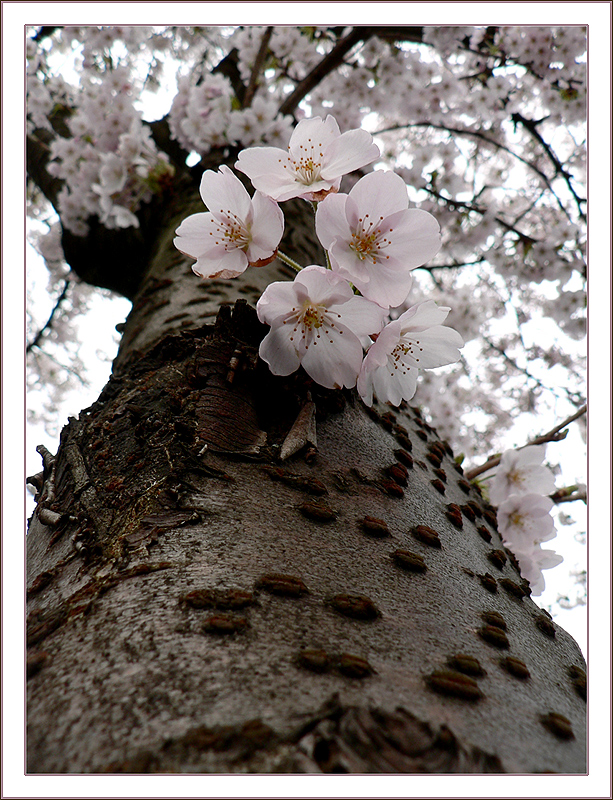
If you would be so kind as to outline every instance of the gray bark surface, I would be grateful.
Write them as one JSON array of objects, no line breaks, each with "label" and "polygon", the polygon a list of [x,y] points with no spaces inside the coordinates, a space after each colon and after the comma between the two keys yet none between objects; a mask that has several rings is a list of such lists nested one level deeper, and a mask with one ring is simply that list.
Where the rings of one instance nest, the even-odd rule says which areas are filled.
[{"label": "gray bark surface", "polygon": [[[234,283],[202,284],[171,244],[177,216],[159,235],[148,277],[140,284],[109,383],[96,403],[65,426],[56,459],[46,458],[44,481],[28,537],[28,773],[157,772],[443,772],[585,773],[585,665],[577,644],[534,603],[496,529],[494,511],[462,476],[450,450],[413,407],[365,409],[354,392],[322,390],[302,373],[275,379],[256,356],[264,331],[250,305],[273,276],[290,278],[281,266],[249,271]],[[288,251],[304,263],[316,263],[297,210],[288,216]]]}]

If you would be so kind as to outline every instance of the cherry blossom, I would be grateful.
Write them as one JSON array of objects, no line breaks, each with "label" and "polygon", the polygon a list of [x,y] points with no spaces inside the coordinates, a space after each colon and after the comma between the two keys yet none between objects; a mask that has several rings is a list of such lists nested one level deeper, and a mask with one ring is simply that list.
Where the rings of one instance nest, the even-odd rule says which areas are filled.
[{"label": "cherry blossom", "polygon": [[542,465],[546,449],[545,445],[533,445],[517,450],[511,450],[504,452],[489,492],[490,501],[496,505],[503,502],[509,495],[514,494],[539,493],[544,495],[551,494],[555,489],[555,480],[552,472],[546,467]]},{"label": "cherry blossom", "polygon": [[386,307],[402,305],[410,290],[412,281],[410,270],[422,265],[434,256],[441,247],[440,225],[430,213],[419,209],[409,209],[406,185],[400,176],[391,172],[376,171],[360,179],[348,194],[329,195],[317,208],[316,221],[317,234],[324,247],[328,250],[332,268],[355,285],[365,297]]},{"label": "cherry blossom", "polygon": [[195,214],[186,218],[177,229],[174,243],[179,251],[197,260],[191,269],[202,278],[218,278],[227,279],[237,277],[249,266],[264,266],[275,258],[284,227],[283,213],[275,202],[257,191],[252,200],[240,180],[223,164],[218,172],[206,170],[201,178],[200,191],[202,199],[209,211]]},{"label": "cherry blossom", "polygon": [[497,516],[498,528],[504,542],[513,552],[520,551],[528,552],[536,545],[554,538],[556,534],[553,518],[549,515],[554,503],[548,497],[535,493],[528,493],[523,495],[515,494],[511,495],[499,506]]},{"label": "cherry blossom", "polygon": [[415,393],[418,368],[428,369],[456,362],[460,357],[459,349],[464,345],[461,337],[454,329],[441,325],[446,318],[450,308],[436,306],[434,301],[428,300],[411,307],[397,319],[389,323],[378,335],[366,354],[357,382],[357,389],[366,405],[372,406],[374,392],[380,402],[389,402],[397,407],[403,399],[410,400]]},{"label": "cherry blossom", "polygon": [[257,304],[258,317],[261,321],[270,325],[271,329],[262,342],[259,353],[275,375],[289,375],[301,365],[314,381],[327,388],[354,387],[362,363],[363,355],[361,339],[382,329],[386,315],[381,307],[363,298],[355,296],[348,282],[331,271],[313,264],[299,272],[293,282],[274,282],[267,287]]},{"label": "cherry blossom", "polygon": [[366,130],[351,130],[341,134],[338,124],[334,118],[328,115],[324,121],[319,117],[301,120],[294,129],[289,142],[287,152],[275,147],[252,147],[240,152],[235,167],[248,176],[257,190],[280,202],[297,197],[309,200],[319,200],[329,193],[338,191],[343,175],[371,163],[380,156],[379,149]]},{"label": "cherry blossom", "polygon": [[530,583],[532,594],[536,596],[541,595],[545,587],[545,582],[542,571],[559,565],[564,560],[561,555],[552,550],[546,549],[542,549],[540,545],[536,545],[532,548],[524,551],[518,549],[513,552],[519,564],[522,577]]}]

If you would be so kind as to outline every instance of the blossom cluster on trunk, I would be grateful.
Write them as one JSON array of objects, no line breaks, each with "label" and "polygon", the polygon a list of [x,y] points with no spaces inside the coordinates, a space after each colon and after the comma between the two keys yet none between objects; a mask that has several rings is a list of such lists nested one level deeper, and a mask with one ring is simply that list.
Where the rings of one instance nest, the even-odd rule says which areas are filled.
[{"label": "blossom cluster on trunk", "polygon": [[518,450],[509,450],[502,454],[499,466],[489,491],[490,500],[498,506],[497,518],[499,531],[506,546],[516,556],[523,577],[529,581],[534,595],[540,595],[546,587],[542,571],[555,567],[563,561],[562,556],[552,550],[542,549],[541,544],[556,537],[554,521],[550,513],[554,504],[548,495],[554,493],[555,485],[553,473],[542,463],[545,456],[545,445],[531,445]]},{"label": "blossom cluster on trunk", "polygon": [[457,362],[463,342],[458,332],[441,324],[449,311],[428,300],[411,307],[396,320],[390,319],[390,309],[404,303],[412,285],[411,271],[433,257],[441,247],[440,228],[432,214],[409,206],[406,184],[397,174],[378,170],[361,177],[347,195],[339,192],[342,176],[377,160],[380,151],[366,130],[341,132],[337,122],[331,115],[300,120],[292,134],[286,151],[273,147],[253,147],[241,151],[235,167],[247,175],[256,189],[253,200],[227,167],[205,171],[199,188],[208,212],[189,216],[178,228],[175,244],[180,251],[196,259],[193,270],[202,277],[233,278],[248,268],[268,265],[276,256],[289,260],[277,250],[283,233],[283,216],[277,203],[300,197],[315,207],[315,232],[326,252],[327,266],[310,265],[305,269],[291,261],[298,273],[293,283],[275,282],[268,286],[257,303],[258,318],[272,328],[260,345],[260,355],[275,375],[288,375],[302,366],[314,381],[328,388],[356,387],[365,404],[372,405],[374,389],[379,399],[397,405],[415,395],[417,370]]}]

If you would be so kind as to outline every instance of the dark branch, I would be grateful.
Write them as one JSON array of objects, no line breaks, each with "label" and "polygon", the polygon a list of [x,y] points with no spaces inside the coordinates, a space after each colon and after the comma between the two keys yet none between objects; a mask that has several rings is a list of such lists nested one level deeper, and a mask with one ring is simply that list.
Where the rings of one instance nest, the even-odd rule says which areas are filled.
[{"label": "dark branch", "polygon": [[311,91],[329,74],[342,64],[345,55],[360,41],[365,41],[372,35],[373,29],[369,27],[354,27],[347,36],[337,42],[333,49],[325,56],[297,86],[281,105],[279,110],[279,114],[292,114],[307,94]]},{"label": "dark branch", "polygon": [[441,130],[461,136],[465,136],[483,141],[504,152],[522,163],[535,173],[545,185],[555,199],[562,212],[570,219],[570,217],[552,186],[549,177],[532,162],[516,153],[505,145],[488,136],[481,131],[464,128],[455,127],[424,121],[393,126],[383,129],[373,135],[377,135],[407,128],[420,127],[429,127],[437,130]]},{"label": "dark branch", "polygon": [[564,180],[577,205],[578,211],[581,219],[585,219],[586,215],[582,207],[586,200],[578,196],[572,184],[572,176],[568,173],[551,148],[543,138],[539,131],[537,126],[544,120],[535,121],[526,119],[520,113],[513,113],[511,119],[516,124],[521,124],[532,136],[539,144],[554,167],[557,176],[561,176]]},{"label": "dark branch", "polygon": [[36,334],[30,343],[27,344],[26,350],[26,354],[30,353],[33,348],[40,346],[40,343],[46,331],[50,329],[54,318],[67,294],[69,286],[69,281],[65,280],[62,290],[53,308],[47,321]]},{"label": "dark branch", "polygon": [[273,30],[273,26],[268,26],[262,36],[259,49],[255,59],[249,82],[245,94],[243,102],[243,107],[248,108],[251,104],[257,88],[260,75],[263,69],[269,44]]},{"label": "dark branch", "polygon": [[189,153],[183,149],[177,141],[171,137],[168,121],[168,114],[161,119],[151,122],[144,122],[149,126],[152,137],[157,147],[168,155],[175,168],[186,171],[185,163]]},{"label": "dark branch", "polygon": [[64,26],[59,26],[55,25],[53,26],[41,26],[37,33],[32,37],[32,40],[38,42],[45,38],[50,36],[57,30]]},{"label": "dark branch", "polygon": [[26,145],[26,161],[27,175],[40,190],[49,202],[56,208],[57,197],[63,185],[63,181],[47,173],[47,165],[49,161],[49,143],[55,138],[49,131],[38,131],[32,136],[27,136]]},{"label": "dark branch", "polygon": [[234,93],[241,106],[243,107],[246,89],[242,81],[238,65],[238,50],[234,48],[211,70],[211,74],[215,74],[220,73],[229,79]]}]

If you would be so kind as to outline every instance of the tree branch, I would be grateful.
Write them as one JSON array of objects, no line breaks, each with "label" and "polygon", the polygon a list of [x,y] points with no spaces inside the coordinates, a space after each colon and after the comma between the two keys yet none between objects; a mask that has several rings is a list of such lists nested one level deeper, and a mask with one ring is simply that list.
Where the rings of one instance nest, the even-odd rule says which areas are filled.
[{"label": "tree branch", "polygon": [[[581,409],[548,432],[531,440],[521,447],[516,449],[520,450],[532,445],[542,444],[554,441],[559,441],[566,438],[568,431],[563,429],[567,427],[570,423],[582,416],[587,412],[587,405],[584,405]],[[491,456],[484,464],[465,473],[466,480],[470,481],[482,474],[499,465],[501,459],[501,455]]]},{"label": "tree branch", "polygon": [[481,131],[473,130],[466,128],[454,127],[425,121],[421,122],[409,123],[401,125],[391,126],[375,133],[374,136],[407,128],[420,127],[429,127],[436,130],[440,130],[460,136],[465,136],[483,141],[508,154],[525,165],[537,175],[551,193],[563,213],[570,219],[570,215],[553,188],[547,175],[532,162],[518,154],[505,145],[489,137]]},{"label": "tree branch", "polygon": [[562,487],[548,497],[555,503],[560,504],[566,502],[572,502],[580,500],[587,504],[587,493],[585,488],[580,488],[577,486]]},{"label": "tree branch", "polygon": [[347,36],[337,42],[333,49],[326,55],[296,87],[281,105],[279,109],[279,114],[292,114],[304,97],[328,75],[342,63],[345,56],[358,41],[366,41],[373,33],[373,29],[369,27],[354,27]]},{"label": "tree branch", "polygon": [[521,124],[539,144],[554,167],[556,175],[562,176],[568,188],[576,203],[580,218],[585,220],[586,216],[582,206],[587,200],[578,196],[572,184],[572,176],[568,173],[551,148],[543,138],[537,128],[538,124],[544,120],[528,120],[518,113],[513,113],[511,119],[516,124]]},{"label": "tree branch", "polygon": [[238,66],[238,52],[235,47],[211,70],[211,74],[220,73],[229,79],[232,86],[233,91],[241,106],[244,104],[244,99],[246,90],[241,78],[240,72]]},{"label": "tree branch", "polygon": [[251,104],[258,85],[258,81],[264,65],[269,44],[273,31],[273,26],[268,26],[262,36],[259,49],[255,59],[252,71],[250,76],[249,83],[245,92],[243,103],[243,108],[248,108]]},{"label": "tree branch", "polygon": [[50,314],[48,319],[36,334],[30,343],[27,344],[26,349],[26,354],[30,353],[32,349],[40,345],[40,342],[45,333],[51,326],[54,318],[67,294],[70,282],[65,279],[63,288]]}]

